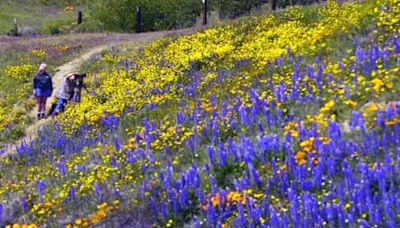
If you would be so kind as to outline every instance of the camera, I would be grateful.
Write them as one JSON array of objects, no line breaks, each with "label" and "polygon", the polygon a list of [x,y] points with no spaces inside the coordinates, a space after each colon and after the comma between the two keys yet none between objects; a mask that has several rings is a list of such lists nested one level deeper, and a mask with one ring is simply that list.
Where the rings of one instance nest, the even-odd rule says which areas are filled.
[{"label": "camera", "polygon": [[85,72],[84,74],[74,74],[75,78],[75,87],[82,88],[83,86],[83,79],[87,76]]},{"label": "camera", "polygon": [[82,80],[87,76],[86,73],[82,73],[84,74],[74,74],[75,76],[75,80]]}]

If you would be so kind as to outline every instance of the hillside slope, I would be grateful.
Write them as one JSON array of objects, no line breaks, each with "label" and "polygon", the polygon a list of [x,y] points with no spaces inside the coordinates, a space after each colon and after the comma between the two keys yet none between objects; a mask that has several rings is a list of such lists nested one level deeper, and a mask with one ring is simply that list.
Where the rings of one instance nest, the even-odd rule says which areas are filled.
[{"label": "hillside slope", "polygon": [[189,226],[232,227],[263,226],[267,227],[380,226],[397,227],[400,222],[400,185],[400,104],[399,96],[400,46],[399,33],[400,3],[396,0],[371,1],[339,3],[331,1],[320,7],[293,7],[277,14],[229,23],[190,35],[156,41],[142,49],[122,53],[114,50],[85,64],[89,73],[90,94],[84,97],[82,103],[71,106],[54,123],[39,131],[37,140],[23,144],[1,162],[0,189],[2,224],[31,223],[52,226],[147,227],[155,226],[178,227]]},{"label": "hillside slope", "polygon": [[19,33],[26,35],[49,34],[62,27],[63,26],[71,26],[72,23],[75,22],[78,9],[84,8],[83,5],[77,8],[65,8],[65,5],[36,3],[38,1],[18,1],[4,0],[0,2],[0,35],[4,35],[14,28],[14,17],[18,25]]}]

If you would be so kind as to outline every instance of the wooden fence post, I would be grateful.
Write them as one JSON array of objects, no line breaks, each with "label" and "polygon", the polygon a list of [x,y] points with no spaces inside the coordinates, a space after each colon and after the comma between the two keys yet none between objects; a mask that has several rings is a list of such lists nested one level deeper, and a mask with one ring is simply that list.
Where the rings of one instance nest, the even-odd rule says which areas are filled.
[{"label": "wooden fence post", "polygon": [[142,31],[142,15],[141,8],[142,7],[138,6],[136,8],[136,33],[141,33]]},{"label": "wooden fence post", "polygon": [[83,15],[82,11],[78,11],[77,24],[80,25],[83,21]]},{"label": "wooden fence post", "polygon": [[14,27],[12,35],[14,36],[18,36],[18,27],[16,18],[14,18]]},{"label": "wooden fence post", "polygon": [[278,0],[272,0],[271,3],[271,7],[272,11],[275,11],[276,9],[276,1]]},{"label": "wooden fence post", "polygon": [[204,12],[203,25],[207,25],[208,23],[208,17],[207,19],[208,15],[208,0],[202,0],[204,7]]}]

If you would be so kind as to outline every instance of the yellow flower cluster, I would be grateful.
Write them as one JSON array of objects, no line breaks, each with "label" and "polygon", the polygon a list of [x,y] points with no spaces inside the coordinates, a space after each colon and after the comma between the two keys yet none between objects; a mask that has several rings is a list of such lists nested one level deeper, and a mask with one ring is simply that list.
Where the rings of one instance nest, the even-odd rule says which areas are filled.
[{"label": "yellow flower cluster", "polygon": [[[54,215],[56,212],[56,206],[55,204],[56,202],[53,198],[53,200],[45,202],[42,204],[37,204],[32,207],[30,211],[31,213],[43,218],[49,216]],[[57,212],[60,212],[61,208],[58,208],[59,211]]]},{"label": "yellow flower cluster", "polygon": [[[259,200],[265,197],[265,193],[257,193],[255,192],[251,189],[247,189],[242,192],[235,191],[231,191],[228,193],[223,198],[218,192],[210,198],[210,202],[212,207],[217,208],[221,204],[223,205],[221,206],[226,206],[228,204],[235,205],[239,203],[244,205],[246,202],[246,195],[251,199]],[[207,210],[208,204],[207,202],[206,204],[201,207],[203,210]]]},{"label": "yellow flower cluster", "polygon": [[[86,227],[98,224],[99,223],[105,219],[110,212],[116,208],[118,208],[114,205],[115,206],[111,206],[106,203],[102,203],[102,204],[97,205],[97,211],[95,212],[91,215],[87,217],[75,219],[74,225],[81,227]],[[67,228],[71,227],[69,228],[76,227],[70,224],[65,227]]]},{"label": "yellow flower cluster", "polygon": [[41,59],[43,59],[47,58],[48,55],[46,51],[42,49],[36,49],[31,51],[32,55]]},{"label": "yellow flower cluster", "polygon": [[[161,105],[168,101],[175,101],[182,90],[169,89],[162,93],[152,93],[153,88],[162,91],[179,82],[187,80],[184,75],[191,67],[200,70],[206,65],[208,69],[227,68],[233,68],[238,61],[248,60],[253,68],[251,72],[244,73],[242,78],[237,78],[225,84],[226,90],[246,96],[246,90],[251,87],[252,77],[263,71],[268,60],[272,60],[286,53],[289,46],[292,53],[311,54],[326,44],[322,41],[332,36],[337,32],[359,26],[361,22],[370,12],[363,9],[363,5],[351,3],[338,4],[331,0],[327,5],[317,12],[324,20],[313,23],[308,23],[298,20],[280,21],[276,16],[270,15],[255,19],[257,23],[251,22],[247,23],[237,22],[219,27],[211,28],[195,34],[180,37],[174,40],[168,39],[158,41],[148,46],[141,52],[135,55],[134,65],[127,71],[124,66],[112,67],[118,64],[120,59],[130,59],[130,57],[107,54],[102,60],[108,70],[97,74],[97,79],[101,80],[102,85],[94,90],[96,95],[84,97],[82,103],[69,110],[60,120],[72,122],[72,129],[80,126],[83,122],[96,123],[106,112],[118,115],[124,111],[127,105],[139,110],[148,105]],[[219,75],[214,72],[209,72],[203,77],[199,85],[199,90],[205,90],[205,98],[220,88],[211,84]],[[282,81],[290,85],[290,77],[278,74],[273,76],[274,84]],[[286,16],[301,18],[301,7],[293,7]],[[288,71],[287,76],[292,72]]]},{"label": "yellow flower cluster", "polygon": [[65,13],[69,13],[73,12],[74,8],[72,5],[67,5],[66,7],[65,5],[64,12]]},{"label": "yellow flower cluster", "polygon": [[23,64],[19,65],[7,65],[5,68],[5,70],[6,76],[13,79],[24,80],[30,79],[32,76],[32,72],[35,72],[36,67],[35,65],[27,64]]},{"label": "yellow flower cluster", "polygon": [[[371,102],[367,104],[361,109],[361,110],[366,121],[367,126],[370,127],[373,125],[376,120],[376,114],[378,111],[382,111],[386,110],[390,107],[392,110],[397,111],[397,107],[395,103],[393,102],[380,102],[382,103],[375,102]],[[395,116],[391,119],[388,119],[384,121],[387,126],[391,126],[400,121],[400,117],[399,116]]]},{"label": "yellow flower cluster", "polygon": [[[310,138],[305,140],[300,143],[300,149],[295,155],[295,161],[300,165],[305,165],[307,162],[307,157],[310,153],[312,157],[311,158],[313,163],[316,164],[318,163],[317,151],[314,147],[314,144],[315,138],[313,137]],[[320,140],[322,144],[327,144],[330,142],[329,138],[325,137],[319,137],[318,140]]]},{"label": "yellow flower cluster", "polygon": [[34,224],[14,224],[10,225],[6,225],[5,228],[38,228],[41,226]]},{"label": "yellow flower cluster", "polygon": [[10,120],[10,116],[9,116],[7,111],[5,110],[4,109],[4,108],[0,106],[0,130],[3,130],[6,126],[7,124]]},{"label": "yellow flower cluster", "polygon": [[[374,10],[375,13],[379,13],[379,21],[378,25],[383,28],[389,33],[387,34],[393,34],[393,32],[395,32],[399,33],[400,31],[400,1],[398,0],[377,0],[377,6]],[[383,9],[385,10],[380,10]]]},{"label": "yellow flower cluster", "polygon": [[297,138],[299,134],[298,131],[298,127],[299,127],[297,122],[290,121],[292,122],[289,122],[284,126],[283,131],[285,135],[288,133],[290,133],[291,137]]}]

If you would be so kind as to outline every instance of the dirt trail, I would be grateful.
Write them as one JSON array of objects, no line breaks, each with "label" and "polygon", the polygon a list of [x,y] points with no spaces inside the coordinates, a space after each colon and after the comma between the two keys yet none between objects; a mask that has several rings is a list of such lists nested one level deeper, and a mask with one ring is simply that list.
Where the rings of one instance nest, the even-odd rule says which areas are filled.
[{"label": "dirt trail", "polygon": [[[54,91],[53,92],[53,96],[56,94],[59,87],[64,76],[70,73],[74,73],[87,61],[93,56],[111,47],[111,44],[101,45],[89,50],[88,52],[57,68],[55,73],[52,77]],[[191,33],[197,30],[192,28],[193,29],[187,29],[168,31],[137,34],[131,35],[129,39],[118,42],[116,43],[119,44],[129,43],[131,47],[134,44],[138,48],[142,47],[146,44],[157,39],[167,36],[175,36],[187,34]],[[34,123],[33,123],[26,128],[25,133],[26,136],[15,142],[11,145],[6,145],[5,152],[0,157],[14,152],[17,146],[21,145],[21,143],[27,143],[31,141],[35,138],[35,134],[38,130],[51,122],[51,118],[45,119],[38,121],[36,119],[36,107],[28,115],[35,119]],[[51,103],[50,99],[49,99],[46,106],[46,111],[50,109]]]},{"label": "dirt trail", "polygon": [[[61,66],[56,69],[56,73],[52,76],[53,86],[54,87],[53,96],[56,94],[59,87],[64,76],[70,73],[72,73],[79,69],[82,64],[87,61],[93,56],[97,54],[106,49],[109,46],[104,45],[93,48],[88,52]],[[5,155],[14,151],[17,145],[19,145],[23,142],[27,142],[33,140],[37,131],[37,130],[46,125],[51,121],[51,117],[47,119],[43,119],[38,121],[36,120],[30,125],[26,128],[25,133],[26,136],[19,140],[14,143],[14,145],[8,145]],[[35,107],[29,114],[30,118],[36,119],[36,115],[37,111]],[[46,106],[46,111],[50,109],[51,103],[50,99],[49,99]]]}]

